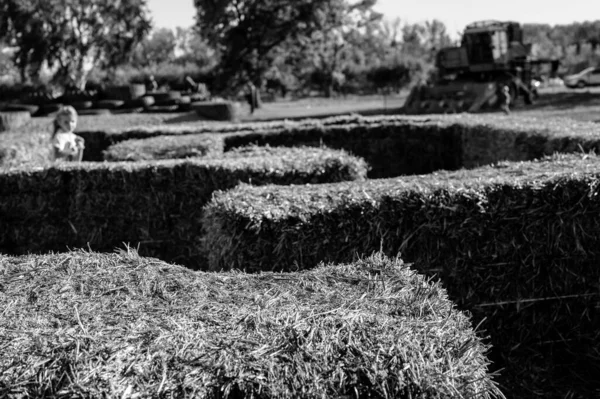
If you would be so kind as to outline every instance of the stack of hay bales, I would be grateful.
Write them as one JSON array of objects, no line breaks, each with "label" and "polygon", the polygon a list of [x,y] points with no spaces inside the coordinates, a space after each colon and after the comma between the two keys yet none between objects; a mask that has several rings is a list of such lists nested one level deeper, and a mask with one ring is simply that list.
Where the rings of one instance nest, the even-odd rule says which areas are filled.
[{"label": "stack of hay bales", "polygon": [[2,351],[0,358],[0,397],[100,397],[129,398],[162,397],[233,398],[447,398],[454,397],[487,399],[503,397],[488,372],[487,347],[474,331],[468,317],[454,307],[441,286],[412,271],[400,261],[375,256],[354,264],[324,266],[310,272],[282,274],[200,273],[137,255],[132,249],[115,254],[76,252],[44,256],[0,257],[0,324]]}]

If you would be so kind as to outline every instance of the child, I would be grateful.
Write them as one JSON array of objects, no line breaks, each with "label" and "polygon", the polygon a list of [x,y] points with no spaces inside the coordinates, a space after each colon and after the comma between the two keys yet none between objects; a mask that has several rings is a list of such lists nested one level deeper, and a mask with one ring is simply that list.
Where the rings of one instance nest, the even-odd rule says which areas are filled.
[{"label": "child", "polygon": [[77,123],[77,113],[73,107],[69,106],[65,106],[60,109],[57,114],[54,121],[54,129],[51,140],[52,148],[52,161],[76,161],[81,162],[83,156],[84,144],[84,139],[78,136],[73,133]]},{"label": "child", "polygon": [[500,108],[506,115],[510,114],[510,110],[511,96],[509,87],[507,85],[503,85],[500,90],[499,96],[498,100]]}]

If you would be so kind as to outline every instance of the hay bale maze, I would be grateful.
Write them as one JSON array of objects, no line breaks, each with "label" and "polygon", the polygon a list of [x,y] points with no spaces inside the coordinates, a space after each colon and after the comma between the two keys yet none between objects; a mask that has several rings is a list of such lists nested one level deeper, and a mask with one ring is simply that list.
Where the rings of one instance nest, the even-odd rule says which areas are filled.
[{"label": "hay bale maze", "polygon": [[1,397],[136,397],[269,398],[361,397],[418,398],[464,397],[491,398],[502,396],[487,374],[486,348],[473,330],[468,316],[456,310],[441,286],[412,271],[399,260],[373,256],[356,263],[316,268],[308,272],[251,274],[194,272],[153,259],[140,257],[135,251],[122,251],[117,254],[101,254],[78,251],[64,254],[0,257],[0,302],[4,305],[0,320],[0,342],[2,346],[0,388]]},{"label": "hay bale maze", "polygon": [[[9,262],[63,262],[58,259],[111,259],[110,265],[131,262],[103,254],[127,244],[139,250],[141,263],[158,264],[154,258],[202,271],[185,271],[185,279],[208,281],[228,292],[199,308],[239,310],[238,294],[250,299],[263,295],[232,281],[262,282],[266,293],[280,293],[313,310],[320,324],[300,330],[276,330],[270,341],[293,339],[297,347],[306,344],[317,351],[312,354],[271,350],[257,339],[222,341],[222,348],[211,342],[204,348],[220,352],[219,358],[196,356],[200,370],[184,381],[185,367],[175,361],[151,362],[130,381],[117,376],[113,396],[150,389],[167,392],[177,384],[206,397],[502,397],[492,379],[508,397],[592,397],[600,391],[599,299],[598,186],[600,159],[588,152],[600,150],[600,138],[595,124],[559,119],[533,119],[487,115],[451,115],[439,116],[341,117],[293,122],[194,124],[83,132],[90,162],[37,169],[16,169],[0,174],[0,252],[12,255]],[[477,333],[470,346],[461,345],[460,356],[471,361],[485,354],[492,364],[478,360],[470,371],[461,372],[445,349],[435,349],[438,335],[449,336],[440,324],[436,335],[423,329],[418,337],[402,332],[403,321],[383,332],[381,325],[347,310],[318,295],[308,300],[316,286],[306,282],[314,277],[331,288],[347,283],[356,285],[357,304],[374,309],[353,273],[375,272],[394,294],[396,278],[382,265],[401,264],[398,255],[434,286],[444,286],[458,310],[466,312]],[[358,321],[364,331],[361,343],[379,345],[377,351],[356,346],[343,337],[344,357],[332,362],[329,348],[338,348],[326,335],[330,324],[319,319],[324,311]],[[395,353],[393,348],[408,348],[405,337],[419,347],[419,359],[451,365],[447,371],[420,368],[419,361]],[[232,315],[237,327],[277,321],[260,319],[248,310],[250,316]],[[423,317],[437,308],[426,306],[429,296],[413,286]],[[404,362],[404,371],[394,371],[395,363],[387,361],[383,375],[378,362],[384,353]],[[68,389],[101,389],[103,383],[91,376],[88,384],[70,384]],[[87,248],[97,252],[25,256],[29,253],[63,252],[75,248]],[[274,363],[255,365],[246,355],[250,353]],[[277,296],[268,306],[282,307],[281,315],[286,314],[284,301]],[[380,292],[376,297],[381,305],[394,297]],[[162,269],[184,274],[183,269],[162,264]],[[368,372],[360,368],[364,360],[376,365]],[[395,347],[382,338],[395,333]],[[463,381],[447,380],[456,371]],[[221,278],[234,285],[218,285]],[[420,382],[407,379],[405,370]],[[54,390],[53,381],[42,386]]]},{"label": "hay bale maze", "polygon": [[[156,257],[197,269],[206,269],[201,249],[201,217],[203,209],[215,191],[232,189],[238,183],[259,184],[312,184],[365,178],[367,168],[364,161],[343,151],[317,148],[271,148],[245,147],[214,157],[159,161],[63,164],[48,168],[14,170],[0,174],[0,218],[3,222],[0,238],[0,252],[16,255],[32,252],[63,251],[69,248],[90,248],[97,251],[110,251],[127,243],[139,247],[141,254]],[[213,146],[212,151],[216,152],[223,145],[216,139],[208,142]]]}]

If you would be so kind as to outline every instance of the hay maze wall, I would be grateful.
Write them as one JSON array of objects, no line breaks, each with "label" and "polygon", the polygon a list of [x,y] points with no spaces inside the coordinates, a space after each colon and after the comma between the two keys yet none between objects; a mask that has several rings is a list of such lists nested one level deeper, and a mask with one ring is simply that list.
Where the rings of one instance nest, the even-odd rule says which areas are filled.
[{"label": "hay maze wall", "polygon": [[[157,209],[157,213],[124,221],[104,222],[119,201],[90,201],[88,216],[96,212],[92,225],[81,224],[86,239],[127,238],[138,237],[138,243],[164,245],[160,234],[177,231],[178,225],[187,225],[185,239],[173,233],[175,240],[153,253],[185,264],[185,259],[200,259],[207,255],[212,269],[236,267],[248,270],[283,270],[289,267],[312,268],[321,260],[339,262],[380,250],[395,256],[398,252],[422,272],[441,278],[456,303],[473,314],[495,346],[492,356],[496,367],[506,367],[499,380],[508,396],[520,397],[585,395],[597,391],[598,347],[597,283],[598,279],[595,226],[597,183],[596,157],[578,157],[517,165],[509,164],[491,169],[432,174],[386,180],[316,186],[272,187],[269,183],[290,183],[258,176],[274,169],[266,166],[252,178],[268,185],[263,188],[242,187],[227,192],[243,179],[189,196],[198,186],[190,183],[180,190],[175,182],[192,182],[189,161],[161,161],[166,163],[98,165],[81,169],[47,170],[50,180],[33,173],[27,183],[18,183],[16,192],[39,180],[60,182],[55,201],[86,198],[81,188],[95,186],[89,194],[114,191],[122,197],[145,198],[160,187],[167,197],[178,192],[176,200],[133,201],[116,215],[142,209]],[[216,135],[226,152],[251,144],[291,147],[299,145],[343,149],[366,159],[371,166],[368,177],[381,178],[475,167],[504,160],[516,161],[531,160],[556,152],[584,152],[600,148],[594,124],[475,116],[428,117],[340,118],[318,122],[268,124],[248,127],[196,128],[149,129],[89,133],[98,139],[91,155],[124,160],[159,157],[165,152],[152,150],[157,146],[179,155],[211,147],[207,134]],[[18,232],[3,237],[4,249],[23,243],[22,249],[56,236],[49,226],[66,217],[59,213],[40,225],[38,217],[30,217],[26,210],[43,205],[44,199],[33,195],[23,207],[24,218],[18,218]],[[144,140],[128,142],[124,139],[155,137],[163,134],[187,137],[181,151],[157,137],[155,145],[143,148]],[[156,207],[166,201],[177,208],[180,216],[171,218],[172,209]],[[24,232],[51,229],[32,241]],[[131,170],[137,171],[126,185],[118,185]],[[193,213],[200,208],[218,191],[216,198],[201,212]],[[88,169],[99,178],[78,178]],[[71,222],[60,231],[80,231]],[[204,198],[192,204],[181,200],[189,197]],[[153,219],[169,221],[152,228]],[[361,178],[359,174],[334,181]],[[206,176],[198,180],[211,181],[215,178]],[[157,173],[163,166],[168,174]],[[191,216],[181,209],[193,210]]]}]

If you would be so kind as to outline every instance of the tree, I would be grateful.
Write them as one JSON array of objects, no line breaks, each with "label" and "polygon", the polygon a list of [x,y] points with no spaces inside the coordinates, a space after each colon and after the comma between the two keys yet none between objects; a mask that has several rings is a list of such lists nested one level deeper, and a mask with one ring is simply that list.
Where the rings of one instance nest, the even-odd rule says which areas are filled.
[{"label": "tree", "polygon": [[203,69],[213,69],[219,62],[219,56],[217,52],[196,30],[189,28],[184,28],[178,27],[176,30],[176,51],[177,55],[176,62],[180,64],[192,63]]},{"label": "tree", "polygon": [[335,85],[339,86],[345,80],[343,70],[357,55],[358,45],[370,27],[381,19],[382,15],[372,10],[377,0],[361,0],[357,1],[339,0],[323,2],[322,8],[317,11],[314,17],[315,30],[310,37],[304,38],[304,52],[308,59],[312,59],[315,70],[313,76],[317,76],[326,97],[330,97]]},{"label": "tree", "polygon": [[447,32],[447,29],[444,23],[435,19],[430,21],[426,21],[425,24],[424,40],[429,62],[434,62],[436,54],[441,48],[449,47],[453,44],[451,39]]},{"label": "tree", "polygon": [[84,87],[89,73],[96,66],[113,67],[128,60],[136,44],[144,38],[151,29],[151,22],[145,0],[0,0],[0,35],[8,37],[12,45],[19,47],[14,59],[20,69],[23,80],[30,78],[35,79],[44,64],[57,69],[56,79],[59,83],[73,85],[80,88]]},{"label": "tree", "polygon": [[136,66],[146,67],[151,66],[155,66],[161,63],[171,61],[175,58],[175,52],[177,45],[175,33],[171,29],[165,28],[161,28],[154,31],[151,36],[148,37],[139,43],[136,48],[133,59]]},{"label": "tree", "polygon": [[309,35],[314,29],[314,15],[324,5],[332,0],[193,0],[197,10],[196,21],[196,28],[201,36],[207,39],[210,45],[221,54],[219,89],[238,89],[249,80],[259,87],[263,85],[264,74],[272,67],[274,50],[292,37],[302,34]]}]

